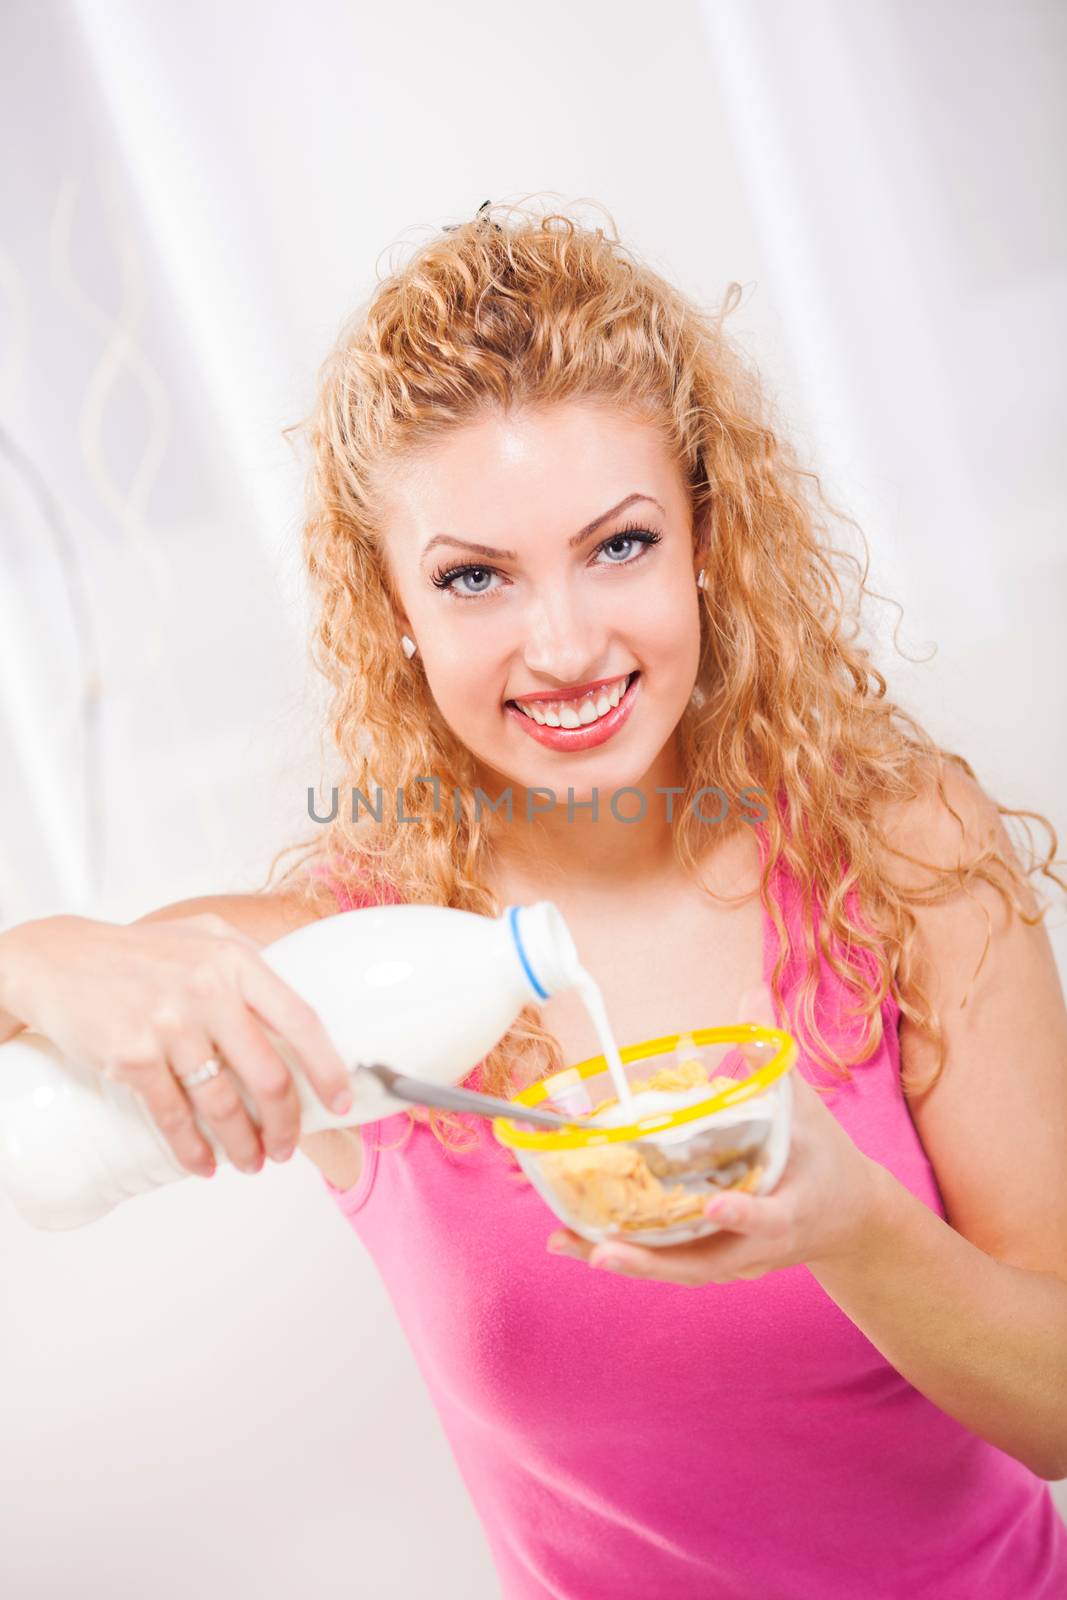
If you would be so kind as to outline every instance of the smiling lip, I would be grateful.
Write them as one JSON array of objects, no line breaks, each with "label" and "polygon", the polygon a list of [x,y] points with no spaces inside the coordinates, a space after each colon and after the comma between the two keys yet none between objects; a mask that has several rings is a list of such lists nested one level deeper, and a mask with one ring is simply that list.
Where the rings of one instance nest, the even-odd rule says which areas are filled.
[{"label": "smiling lip", "polygon": [[[507,714],[520,722],[525,732],[537,742],[551,749],[570,752],[580,751],[600,745],[613,736],[629,718],[641,681],[640,672],[635,672],[628,687],[616,707],[594,722],[575,729],[555,728],[537,723],[509,701],[505,706]],[[575,698],[575,696],[554,696],[524,697],[524,702],[565,698]],[[617,678],[600,682],[616,682]]]},{"label": "smiling lip", "polygon": [[516,703],[526,705],[550,704],[560,701],[583,698],[594,693],[603,687],[615,684],[631,674],[617,674],[612,677],[594,681],[580,686],[553,693],[537,693],[511,698]]}]

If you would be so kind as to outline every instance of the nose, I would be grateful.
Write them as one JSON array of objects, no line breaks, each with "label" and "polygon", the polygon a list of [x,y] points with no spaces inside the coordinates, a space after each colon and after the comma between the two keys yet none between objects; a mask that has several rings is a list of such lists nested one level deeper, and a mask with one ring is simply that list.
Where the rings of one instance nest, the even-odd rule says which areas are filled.
[{"label": "nose", "polygon": [[593,613],[563,587],[534,597],[527,615],[522,654],[525,665],[529,670],[563,685],[588,681],[600,675],[605,659],[606,631]]}]

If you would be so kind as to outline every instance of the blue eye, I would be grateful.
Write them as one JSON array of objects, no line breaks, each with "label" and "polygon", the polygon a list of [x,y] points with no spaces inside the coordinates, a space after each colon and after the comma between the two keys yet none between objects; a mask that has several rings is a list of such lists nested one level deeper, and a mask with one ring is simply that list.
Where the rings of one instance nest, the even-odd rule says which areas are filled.
[{"label": "blue eye", "polygon": [[[613,546],[624,545],[632,545],[636,542],[632,535],[620,535],[614,536],[600,548],[605,553],[609,552]],[[613,560],[605,563],[609,565],[627,564],[626,563]]]},{"label": "blue eye", "polygon": [[474,598],[493,591],[485,588],[471,592],[456,591],[452,586],[458,579],[470,580],[471,575],[478,577],[492,576],[495,569],[488,567],[469,566],[453,568],[442,576],[434,575],[433,580],[436,586],[455,595],[459,593],[461,598]]},{"label": "blue eye", "polygon": [[[460,579],[467,579],[472,575],[481,578],[494,575],[504,576],[491,566],[470,563],[434,571],[431,580],[436,587],[458,599],[479,599],[493,593],[491,588],[483,587],[472,592],[454,589],[453,585]],[[646,549],[660,542],[662,535],[634,523],[606,538],[597,548],[597,554],[621,543],[642,547],[639,553],[624,560],[611,560],[597,564],[620,566],[631,566],[643,558]]]}]

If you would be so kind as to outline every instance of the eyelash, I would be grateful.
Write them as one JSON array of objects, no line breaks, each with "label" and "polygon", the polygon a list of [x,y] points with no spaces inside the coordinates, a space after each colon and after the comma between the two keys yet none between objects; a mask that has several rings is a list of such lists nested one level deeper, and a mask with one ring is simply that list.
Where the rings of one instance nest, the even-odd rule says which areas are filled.
[{"label": "eyelash", "polygon": [[[497,569],[483,563],[467,564],[434,571],[431,580],[436,587],[450,594],[456,600],[475,600],[487,598],[497,591],[490,589],[474,594],[458,593],[450,587],[455,579],[470,573],[499,573]],[[647,548],[660,543],[662,536],[639,523],[630,523],[597,545],[597,553],[615,542],[627,538]],[[628,567],[634,565],[643,558],[640,554],[630,560],[607,562],[607,566]]]}]

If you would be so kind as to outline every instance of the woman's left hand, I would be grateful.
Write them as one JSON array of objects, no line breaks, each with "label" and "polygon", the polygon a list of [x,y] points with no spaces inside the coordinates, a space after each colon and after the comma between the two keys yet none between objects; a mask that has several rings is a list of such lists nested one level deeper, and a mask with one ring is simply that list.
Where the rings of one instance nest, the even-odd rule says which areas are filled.
[{"label": "woman's left hand", "polygon": [[[591,1265],[631,1276],[690,1285],[754,1279],[784,1267],[845,1256],[857,1251],[877,1203],[878,1181],[883,1169],[860,1151],[812,1087],[794,1067],[792,1136],[787,1163],[776,1188],[765,1197],[731,1190],[710,1198],[705,1212],[723,1225],[723,1230],[678,1246],[649,1247],[611,1239],[593,1244],[567,1228],[549,1236],[547,1248],[554,1253],[572,1255]],[[741,1019],[770,1022],[775,1013],[764,987],[744,995],[739,1008]]]}]

